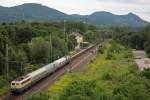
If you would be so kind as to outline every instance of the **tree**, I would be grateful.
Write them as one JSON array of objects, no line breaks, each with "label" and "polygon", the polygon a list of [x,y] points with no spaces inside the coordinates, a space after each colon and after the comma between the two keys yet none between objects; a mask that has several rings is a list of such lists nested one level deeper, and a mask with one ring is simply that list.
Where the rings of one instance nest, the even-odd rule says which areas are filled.
[{"label": "tree", "polygon": [[29,44],[30,51],[31,57],[31,59],[32,63],[41,64],[45,64],[49,62],[50,56],[50,46],[48,45],[50,45],[48,41],[47,41],[42,37],[35,37],[37,38],[33,38]]},{"label": "tree", "polygon": [[150,79],[150,68],[146,69],[142,72],[142,75],[146,77],[148,79]]},{"label": "tree", "polygon": [[27,97],[27,100],[49,100],[49,98],[48,94],[41,92],[42,93],[38,93],[35,95],[31,95]]},{"label": "tree", "polygon": [[0,27],[0,74],[2,74],[3,73],[5,68],[4,69],[5,63],[5,59],[6,53],[5,55],[6,47],[6,43],[10,42],[8,40],[8,35],[7,31],[4,27]]},{"label": "tree", "polygon": [[65,41],[66,40],[57,36],[52,35],[52,39],[53,51],[52,49],[53,53],[53,60],[55,60],[63,56],[68,53],[67,46],[67,42]]},{"label": "tree", "polygon": [[67,86],[64,90],[64,93],[60,96],[60,100],[74,100],[78,98],[80,100],[87,98],[87,100],[91,100],[92,96],[93,98],[94,92],[93,90],[95,87],[94,81],[79,80],[76,80],[74,81]]},{"label": "tree", "polygon": [[32,27],[20,27],[22,28],[18,28],[17,33],[17,38],[16,39],[18,43],[26,43],[30,41],[33,37],[35,34],[35,32],[34,34],[31,28]]},{"label": "tree", "polygon": [[68,38],[68,47],[69,51],[74,50],[74,49],[77,44],[77,42],[74,35],[69,35]]}]

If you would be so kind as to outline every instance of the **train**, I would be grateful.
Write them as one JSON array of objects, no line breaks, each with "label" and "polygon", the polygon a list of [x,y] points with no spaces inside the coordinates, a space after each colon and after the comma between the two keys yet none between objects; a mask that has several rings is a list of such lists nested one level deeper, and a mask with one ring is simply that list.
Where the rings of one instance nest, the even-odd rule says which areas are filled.
[{"label": "train", "polygon": [[71,56],[66,56],[64,57],[63,57],[45,66],[41,67],[41,68],[34,71],[26,75],[19,77],[11,82],[11,92],[15,94],[18,94],[23,93],[23,92],[31,87],[42,79],[46,77],[62,67],[70,62],[72,58]]}]

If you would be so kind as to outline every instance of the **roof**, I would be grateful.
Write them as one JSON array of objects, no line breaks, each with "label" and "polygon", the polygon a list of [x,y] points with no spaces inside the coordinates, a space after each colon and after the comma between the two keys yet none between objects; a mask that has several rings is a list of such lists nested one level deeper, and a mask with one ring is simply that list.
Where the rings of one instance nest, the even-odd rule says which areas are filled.
[{"label": "roof", "polygon": [[47,70],[46,67],[49,66],[47,67],[52,67],[52,64],[49,64],[45,66],[34,71],[28,74],[29,76],[34,77],[40,74],[41,73],[42,73]]},{"label": "roof", "polygon": [[89,44],[89,42],[83,42],[81,43],[88,44]]},{"label": "roof", "polygon": [[54,64],[60,64],[58,63],[62,62],[66,60],[66,57],[69,57],[67,56],[65,57],[63,57],[53,62],[42,67],[28,74],[28,76],[35,77],[36,75],[40,75],[39,74],[53,69]]},{"label": "roof", "polygon": [[29,77],[30,76],[25,75],[27,76],[21,76],[15,79],[14,81],[21,81]]}]

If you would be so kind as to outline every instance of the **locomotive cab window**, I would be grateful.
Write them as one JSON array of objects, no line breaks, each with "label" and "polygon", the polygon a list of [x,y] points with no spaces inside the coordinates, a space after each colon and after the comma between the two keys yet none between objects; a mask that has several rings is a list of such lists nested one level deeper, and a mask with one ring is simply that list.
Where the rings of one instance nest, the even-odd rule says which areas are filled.
[{"label": "locomotive cab window", "polygon": [[18,83],[16,83],[16,85],[21,85]]},{"label": "locomotive cab window", "polygon": [[15,85],[15,83],[12,83],[12,85]]}]

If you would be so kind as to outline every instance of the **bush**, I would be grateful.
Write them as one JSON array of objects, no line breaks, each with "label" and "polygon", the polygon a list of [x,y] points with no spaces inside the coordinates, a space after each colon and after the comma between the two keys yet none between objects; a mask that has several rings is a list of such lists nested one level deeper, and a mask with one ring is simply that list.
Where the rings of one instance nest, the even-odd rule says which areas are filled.
[{"label": "bush", "polygon": [[34,94],[27,96],[27,100],[49,100],[49,95],[46,93],[42,92],[40,93]]},{"label": "bush", "polygon": [[8,79],[7,81],[6,77],[0,76],[0,88],[4,87],[5,86],[7,85],[5,84],[9,84]]},{"label": "bush", "polygon": [[111,60],[113,58],[113,54],[111,52],[107,52],[106,55],[106,59]]},{"label": "bush", "polygon": [[[63,94],[60,96],[60,100],[70,100],[74,99],[73,100],[75,100],[75,98],[78,98],[79,100],[83,100],[83,98],[88,98],[93,96],[93,91],[94,93],[93,89],[95,88],[95,83],[94,85],[95,82],[91,80],[90,81],[84,80],[76,80],[72,82],[64,89],[64,90]],[[72,98],[72,99],[68,99],[71,98]]]},{"label": "bush", "polygon": [[120,83],[114,88],[113,93],[113,94],[116,100],[117,100],[116,98],[123,98],[120,100],[125,100],[123,99],[128,100],[148,100],[150,99],[150,95],[148,90],[147,89],[146,83],[147,85],[147,83],[144,78],[141,77],[136,74],[128,74],[127,76],[123,76],[127,78],[122,79]]},{"label": "bush", "polygon": [[146,69],[142,72],[142,75],[146,77],[148,79],[150,79],[150,68]]}]

